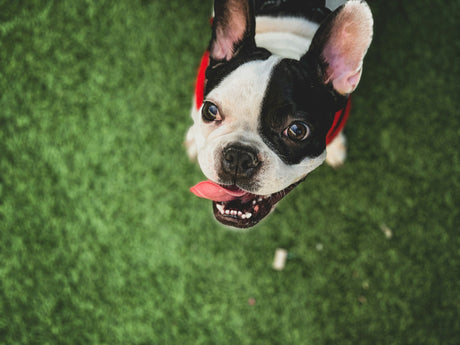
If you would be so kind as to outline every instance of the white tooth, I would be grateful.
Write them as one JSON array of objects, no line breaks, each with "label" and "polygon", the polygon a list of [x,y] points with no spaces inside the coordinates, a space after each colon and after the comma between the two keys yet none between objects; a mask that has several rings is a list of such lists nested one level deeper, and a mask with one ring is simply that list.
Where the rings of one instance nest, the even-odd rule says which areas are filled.
[{"label": "white tooth", "polygon": [[218,209],[221,214],[224,214],[225,210],[224,205],[218,204],[216,204],[216,208]]},{"label": "white tooth", "polygon": [[238,211],[238,216],[241,216],[243,213],[240,211]]},{"label": "white tooth", "polygon": [[246,219],[246,214],[242,214],[241,217],[241,219]]},{"label": "white tooth", "polygon": [[252,217],[252,213],[247,212],[247,213],[244,214],[245,218],[248,219]]},{"label": "white tooth", "polygon": [[263,200],[262,197],[259,197],[258,202],[261,202]]},{"label": "white tooth", "polygon": [[225,210],[225,214],[229,215],[230,214],[230,210]]},{"label": "white tooth", "polygon": [[253,201],[252,201],[253,206],[254,205],[258,202],[254,199]]}]

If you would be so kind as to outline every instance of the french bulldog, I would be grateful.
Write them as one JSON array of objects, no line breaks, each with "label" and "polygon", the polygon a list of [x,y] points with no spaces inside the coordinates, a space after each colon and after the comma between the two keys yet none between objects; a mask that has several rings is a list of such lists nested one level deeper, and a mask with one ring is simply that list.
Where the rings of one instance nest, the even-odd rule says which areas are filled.
[{"label": "french bulldog", "polygon": [[345,139],[342,129],[350,107],[349,96],[356,88],[361,77],[364,57],[372,40],[374,20],[366,1],[350,0],[332,12],[325,7],[325,1],[317,0],[215,0],[211,41],[202,61],[196,85],[196,93],[191,115],[194,122],[186,135],[186,145],[189,157],[197,160],[202,171],[208,180],[199,183],[190,190],[198,196],[212,200],[214,217],[222,224],[238,228],[248,228],[255,225],[272,212],[278,202],[326,160],[332,167],[344,163],[346,152]]}]

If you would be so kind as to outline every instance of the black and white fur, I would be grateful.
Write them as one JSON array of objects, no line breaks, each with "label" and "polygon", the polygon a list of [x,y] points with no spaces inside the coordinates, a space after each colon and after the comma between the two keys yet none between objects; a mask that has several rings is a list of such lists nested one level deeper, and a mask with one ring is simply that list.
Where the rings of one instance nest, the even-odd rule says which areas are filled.
[{"label": "black and white fur", "polygon": [[[214,4],[214,18],[210,52],[210,65],[206,72],[206,81],[203,107],[198,111],[194,106],[192,112],[193,124],[187,133],[186,144],[189,156],[197,159],[204,175],[210,180],[222,185],[237,187],[258,196],[270,196],[286,189],[304,179],[307,174],[327,160],[332,165],[340,165],[345,159],[344,135],[340,134],[326,149],[325,137],[332,124],[334,113],[344,106],[349,95],[357,87],[362,71],[363,59],[371,42],[373,21],[371,12],[365,1],[351,0],[328,15],[319,25],[316,18],[308,18],[308,10],[297,13],[285,9],[264,14],[260,4],[265,1],[256,1],[257,9],[252,0],[216,0]],[[221,222],[240,227],[247,227],[255,224],[231,220],[226,222],[218,218]],[[300,0],[280,1],[299,7]],[[211,121],[202,114],[207,111],[212,117],[217,110],[216,118]]]}]

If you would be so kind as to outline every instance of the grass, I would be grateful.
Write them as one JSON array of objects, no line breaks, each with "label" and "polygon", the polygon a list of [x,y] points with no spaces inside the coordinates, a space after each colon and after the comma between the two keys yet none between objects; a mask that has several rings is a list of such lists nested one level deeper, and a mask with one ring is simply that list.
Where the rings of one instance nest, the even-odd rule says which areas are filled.
[{"label": "grass", "polygon": [[[198,167],[187,160],[182,142],[188,126],[195,72],[209,36],[210,5],[197,1],[45,1],[25,2],[0,0],[0,344],[9,344],[351,344],[460,344],[459,134],[458,40],[457,3],[436,1],[387,2],[369,1],[375,17],[375,36],[365,64],[365,73],[354,98],[354,107],[346,130],[349,141],[349,158],[344,167],[336,171],[323,165],[281,203],[274,214],[254,230],[244,233],[225,230],[212,219],[209,202],[192,196],[187,189],[203,177]],[[284,271],[276,272],[270,268],[277,247],[285,248],[292,254]],[[390,239],[381,231],[387,227],[393,232]]]}]

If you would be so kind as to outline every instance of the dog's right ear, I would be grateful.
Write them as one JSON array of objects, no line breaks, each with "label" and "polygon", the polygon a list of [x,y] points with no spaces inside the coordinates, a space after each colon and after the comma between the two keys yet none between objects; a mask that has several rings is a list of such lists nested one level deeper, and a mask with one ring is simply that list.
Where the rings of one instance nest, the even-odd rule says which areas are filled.
[{"label": "dog's right ear", "polygon": [[229,61],[238,54],[243,51],[250,50],[255,48],[255,21],[253,0],[214,0],[214,9],[215,15],[213,21],[213,32],[209,50],[211,59],[219,61]]},{"label": "dog's right ear", "polygon": [[350,0],[336,10],[323,21],[314,36],[308,52],[300,59],[313,67],[317,65],[321,81],[325,84],[331,83],[334,89],[341,94],[345,95],[351,93],[356,87],[361,77],[363,61],[372,39],[373,31],[373,20],[371,10],[365,1],[361,0]]}]

